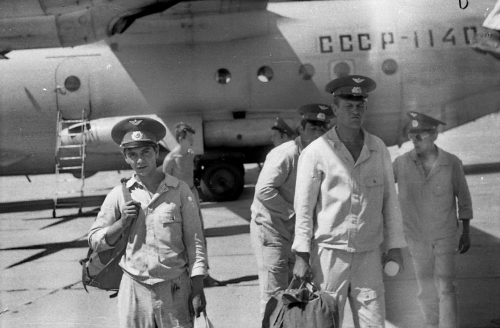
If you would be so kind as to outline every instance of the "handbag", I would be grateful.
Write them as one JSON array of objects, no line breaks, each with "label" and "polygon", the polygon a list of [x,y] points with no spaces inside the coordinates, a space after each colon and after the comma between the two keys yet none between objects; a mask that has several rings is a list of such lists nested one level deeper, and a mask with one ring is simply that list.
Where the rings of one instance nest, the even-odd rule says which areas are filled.
[{"label": "handbag", "polygon": [[[82,283],[84,288],[88,293],[87,286],[95,287],[101,289],[109,291],[118,291],[123,273],[122,268],[118,265],[125,252],[132,225],[130,225],[124,232],[121,237],[117,242],[114,248],[99,252],[94,251],[90,246],[86,257],[78,262],[82,265]],[[126,184],[127,179],[122,179],[121,182],[125,203],[132,199]],[[111,298],[116,296],[117,293],[110,295]]]},{"label": "handbag", "polygon": [[267,305],[262,327],[265,328],[301,328],[305,327],[312,328],[334,328],[339,326],[339,320],[338,307],[335,298],[329,294],[324,292],[318,291],[312,283],[307,282],[302,282],[298,288],[292,288],[297,281],[294,277],[286,290],[278,292],[275,296],[270,299]]}]

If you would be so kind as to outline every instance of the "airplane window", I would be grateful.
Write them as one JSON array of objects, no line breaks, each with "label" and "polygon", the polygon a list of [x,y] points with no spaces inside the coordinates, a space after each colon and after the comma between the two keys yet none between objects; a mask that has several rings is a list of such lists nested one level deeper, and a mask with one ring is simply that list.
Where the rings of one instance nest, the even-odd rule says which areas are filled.
[{"label": "airplane window", "polygon": [[382,69],[385,74],[390,75],[394,74],[397,70],[398,69],[398,65],[396,61],[392,59],[388,59],[384,61],[382,65]]},{"label": "airplane window", "polygon": [[220,84],[226,84],[230,82],[231,78],[231,73],[226,69],[219,69],[216,73],[215,80]]},{"label": "airplane window", "polygon": [[349,75],[351,71],[350,65],[348,63],[344,62],[339,62],[341,63],[337,63],[334,67],[334,73],[336,77],[341,77]]},{"label": "airplane window", "polygon": [[80,88],[81,84],[80,80],[78,77],[74,76],[70,76],[65,80],[64,84],[66,89],[71,92],[77,91]]},{"label": "airplane window", "polygon": [[302,64],[299,70],[299,74],[303,80],[309,80],[314,76],[315,72],[315,70],[313,66],[309,64],[304,64],[303,66]]},{"label": "airplane window", "polygon": [[273,71],[270,67],[266,66],[262,66],[258,71],[257,73],[259,81],[264,82],[269,82],[273,77]]}]

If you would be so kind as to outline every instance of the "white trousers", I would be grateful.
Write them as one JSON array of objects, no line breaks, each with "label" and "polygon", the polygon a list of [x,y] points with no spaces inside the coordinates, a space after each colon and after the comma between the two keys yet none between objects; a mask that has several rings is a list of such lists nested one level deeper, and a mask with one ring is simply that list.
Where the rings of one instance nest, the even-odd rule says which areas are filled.
[{"label": "white trousers", "polygon": [[191,282],[186,271],[180,277],[152,285],[146,285],[132,279],[126,274],[123,275],[118,295],[118,301],[119,327],[124,328],[189,328],[193,327],[192,317],[189,310],[189,296],[191,292]]},{"label": "white trousers", "polygon": [[319,247],[313,242],[313,247],[311,251],[311,263],[314,285],[324,291],[331,293],[338,301],[340,325],[342,328],[345,304],[348,298],[353,314],[354,327],[371,328],[379,328],[384,327],[385,319],[385,309],[384,286],[382,273],[381,254],[378,248],[372,251],[353,253],[342,250]]},{"label": "white trousers", "polygon": [[419,287],[418,299],[427,325],[427,327],[452,328],[458,328],[458,299],[455,284],[456,270],[455,265],[458,243],[456,237],[451,237],[432,242],[416,241],[409,239],[407,240],[414,264],[416,277]]}]

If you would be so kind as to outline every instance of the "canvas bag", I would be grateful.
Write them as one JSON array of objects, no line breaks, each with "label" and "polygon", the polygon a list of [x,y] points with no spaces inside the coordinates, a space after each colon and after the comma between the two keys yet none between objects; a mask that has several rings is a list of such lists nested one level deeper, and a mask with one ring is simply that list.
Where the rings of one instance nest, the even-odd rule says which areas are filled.
[{"label": "canvas bag", "polygon": [[[109,291],[118,291],[123,273],[122,268],[118,265],[125,252],[132,225],[130,225],[124,232],[121,237],[117,242],[114,248],[105,251],[97,252],[89,247],[87,257],[79,261],[82,266],[82,283],[85,289],[88,293],[87,286],[95,287],[101,289]],[[132,199],[129,191],[126,185],[127,179],[122,179],[121,181],[123,194],[125,201],[125,203]],[[117,295],[116,293],[109,297],[113,297]]]},{"label": "canvas bag", "polygon": [[339,320],[338,307],[335,299],[328,293],[318,291],[313,285],[309,283],[310,288],[306,288],[306,283],[302,283],[298,288],[291,288],[295,282],[295,277],[287,289],[278,293],[268,302],[262,326],[264,328],[301,328],[305,327],[312,328],[333,328],[338,327]]}]

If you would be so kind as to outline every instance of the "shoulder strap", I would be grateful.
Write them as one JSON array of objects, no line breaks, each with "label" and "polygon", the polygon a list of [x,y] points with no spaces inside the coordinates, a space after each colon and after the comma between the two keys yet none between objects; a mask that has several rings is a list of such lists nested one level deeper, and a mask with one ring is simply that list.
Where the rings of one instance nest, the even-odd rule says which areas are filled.
[{"label": "shoulder strap", "polygon": [[132,200],[130,192],[126,185],[126,184],[128,180],[127,178],[122,178],[121,180],[122,190],[125,201],[126,202]]}]

